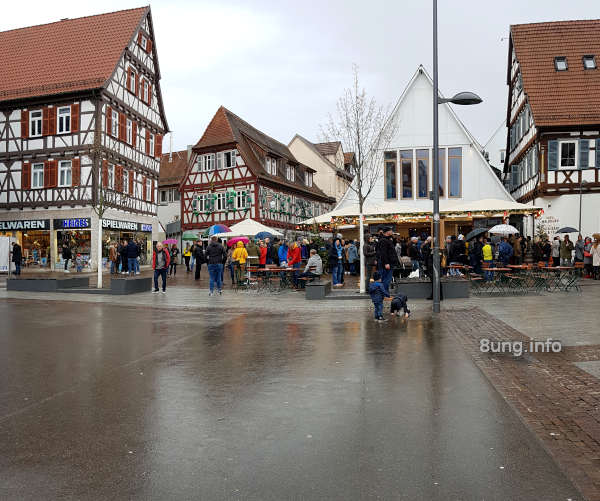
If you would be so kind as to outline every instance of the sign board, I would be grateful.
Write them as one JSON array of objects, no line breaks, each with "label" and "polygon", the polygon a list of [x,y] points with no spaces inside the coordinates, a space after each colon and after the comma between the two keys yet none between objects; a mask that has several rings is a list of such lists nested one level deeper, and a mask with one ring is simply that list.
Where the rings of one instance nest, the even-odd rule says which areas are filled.
[{"label": "sign board", "polygon": [[117,220],[107,219],[102,219],[102,225],[104,229],[113,230],[127,231],[132,232],[152,232],[152,224],[139,223],[135,222]]},{"label": "sign board", "polygon": [[0,272],[8,272],[10,265],[10,237],[0,237]]},{"label": "sign board", "polygon": [[54,219],[53,223],[54,229],[60,230],[61,229],[89,229],[91,226],[91,218],[70,218],[68,219]]},{"label": "sign board", "polygon": [[35,220],[24,220],[4,221],[0,221],[0,231],[16,231],[39,230],[50,230],[50,220],[46,219],[37,219]]}]

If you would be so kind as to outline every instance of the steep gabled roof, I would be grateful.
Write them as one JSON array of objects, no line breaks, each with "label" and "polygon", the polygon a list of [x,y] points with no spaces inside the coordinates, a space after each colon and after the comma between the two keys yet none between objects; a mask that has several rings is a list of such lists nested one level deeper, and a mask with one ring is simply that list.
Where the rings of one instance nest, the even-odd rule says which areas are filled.
[{"label": "steep gabled roof", "polygon": [[[321,150],[317,148],[317,144],[311,142],[302,136],[297,133],[289,144],[291,145],[296,138],[301,141],[307,146],[316,154],[327,164],[335,171],[337,175],[344,178],[349,181],[352,181],[353,175],[338,167],[333,162],[329,160]],[[341,147],[341,142],[337,142],[327,143],[318,143],[322,145],[325,144],[337,144]]]},{"label": "steep gabled roof", "polygon": [[340,141],[332,141],[334,142],[314,143],[315,148],[323,155],[335,155],[340,147],[342,146]]},{"label": "steep gabled roof", "polygon": [[176,185],[180,184],[187,171],[188,163],[188,153],[186,149],[181,151],[173,152],[171,160],[169,162],[171,155],[167,153],[162,155],[161,159],[159,179],[159,186]]},{"label": "steep gabled roof", "polygon": [[223,145],[236,144],[238,150],[244,159],[246,164],[256,177],[324,198],[329,198],[322,190],[316,186],[309,187],[302,183],[296,181],[292,182],[279,176],[270,175],[265,169],[262,162],[258,155],[257,147],[266,153],[283,158],[305,170],[308,168],[298,162],[286,145],[263,133],[226,108],[221,106],[215,114],[201,138],[194,147],[194,151],[201,151],[207,148],[213,148]]},{"label": "steep gabled roof", "polygon": [[132,39],[143,18],[147,14],[149,6],[128,10],[59,21],[53,23],[0,32],[0,59],[2,67],[0,74],[0,102],[5,101],[93,89],[102,88],[112,75],[122,54]]},{"label": "steep gabled roof", "polygon": [[[554,126],[594,124],[600,124],[600,69],[584,70],[583,63],[583,55],[595,55],[597,64],[600,65],[600,20],[578,20],[515,25],[511,26],[511,46],[514,50],[521,69],[524,90],[527,95],[536,126]],[[558,56],[567,56],[568,71],[556,71],[553,59]]]}]

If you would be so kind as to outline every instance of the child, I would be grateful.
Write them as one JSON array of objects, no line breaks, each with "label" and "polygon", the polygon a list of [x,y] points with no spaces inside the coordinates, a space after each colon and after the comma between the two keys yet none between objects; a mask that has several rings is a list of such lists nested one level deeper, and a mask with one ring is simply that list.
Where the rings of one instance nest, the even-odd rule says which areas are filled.
[{"label": "child", "polygon": [[381,281],[381,275],[379,272],[375,272],[372,279],[370,280],[369,291],[374,307],[374,316],[375,320],[382,321],[384,320],[383,315],[383,303],[384,297],[390,297],[389,293],[385,289]]},{"label": "child", "polygon": [[77,272],[82,272],[83,266],[83,261],[82,257],[80,253],[78,253],[76,257],[75,264],[76,262],[76,268]]},{"label": "child", "polygon": [[397,311],[398,316],[400,313],[400,309],[404,309],[404,317],[407,318],[409,317],[410,311],[407,306],[407,296],[400,293],[392,298],[390,309],[390,315],[395,316]]}]

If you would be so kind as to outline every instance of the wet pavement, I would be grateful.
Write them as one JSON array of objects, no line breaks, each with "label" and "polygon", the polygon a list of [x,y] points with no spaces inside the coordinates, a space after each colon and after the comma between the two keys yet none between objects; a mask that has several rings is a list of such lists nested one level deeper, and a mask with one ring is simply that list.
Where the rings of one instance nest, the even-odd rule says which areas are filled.
[{"label": "wet pavement", "polygon": [[367,305],[361,301],[326,302],[295,309],[288,298],[258,314],[230,299],[230,310],[215,302],[193,312],[153,307],[156,296],[148,295],[144,305],[63,301],[0,300],[0,499],[155,499],[260,500],[321,499],[559,500],[580,499],[574,488],[452,337],[444,334],[425,312],[419,311],[407,322],[397,319],[375,325]]}]

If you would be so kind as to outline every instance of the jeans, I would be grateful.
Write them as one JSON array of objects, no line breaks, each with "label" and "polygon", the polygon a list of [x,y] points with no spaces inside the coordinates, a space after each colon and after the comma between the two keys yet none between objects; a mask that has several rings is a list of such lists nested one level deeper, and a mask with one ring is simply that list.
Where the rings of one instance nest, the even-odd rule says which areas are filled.
[{"label": "jeans", "polygon": [[378,319],[383,317],[383,302],[374,302],[374,319]]},{"label": "jeans", "polygon": [[209,280],[209,284],[210,292],[213,292],[216,286],[217,290],[221,292],[222,286],[222,282],[223,264],[208,264]]},{"label": "jeans", "polygon": [[21,263],[19,262],[15,262],[15,275],[20,275],[21,273]]},{"label": "jeans", "polygon": [[176,262],[172,262],[170,263],[170,267],[169,274],[172,275],[176,275],[177,264]]},{"label": "jeans", "polygon": [[138,273],[140,272],[140,263],[137,257],[135,260],[134,266],[135,268],[135,272]]},{"label": "jeans", "polygon": [[298,282],[299,270],[301,266],[301,263],[295,263],[293,266],[293,267],[296,271],[293,272],[293,282],[296,287],[298,286]]},{"label": "jeans", "polygon": [[342,282],[343,268],[343,263],[340,261],[336,262],[338,263],[332,264],[332,276],[333,286]]},{"label": "jeans", "polygon": [[[493,272],[485,271],[484,272],[484,277],[486,281],[489,281],[493,279]],[[482,261],[485,263],[489,263],[490,266],[493,266],[493,260],[486,260]]]},{"label": "jeans", "polygon": [[233,263],[229,263],[227,266],[229,270],[232,284],[233,285],[235,281],[234,265]]},{"label": "jeans", "polygon": [[68,265],[69,259],[67,258],[68,259],[64,259],[64,270],[67,271],[68,269]]},{"label": "jeans", "polygon": [[131,273],[135,273],[136,265],[136,258],[128,258],[128,272]]},{"label": "jeans", "polygon": [[356,273],[356,264],[355,262],[351,262],[350,264],[349,262],[349,270],[352,275],[355,275]]},{"label": "jeans", "polygon": [[166,290],[167,272],[167,268],[162,268],[164,269],[155,269],[154,272],[154,290],[157,291],[159,290],[158,283],[158,277],[160,276],[162,280],[162,290],[164,291]]},{"label": "jeans", "polygon": [[393,277],[393,271],[390,265],[390,269],[383,268],[382,275],[382,282],[385,289],[388,294],[389,294],[389,287]]},{"label": "jeans", "polygon": [[110,262],[110,263],[110,273],[112,274],[116,273],[115,272],[116,263],[113,261]]}]

